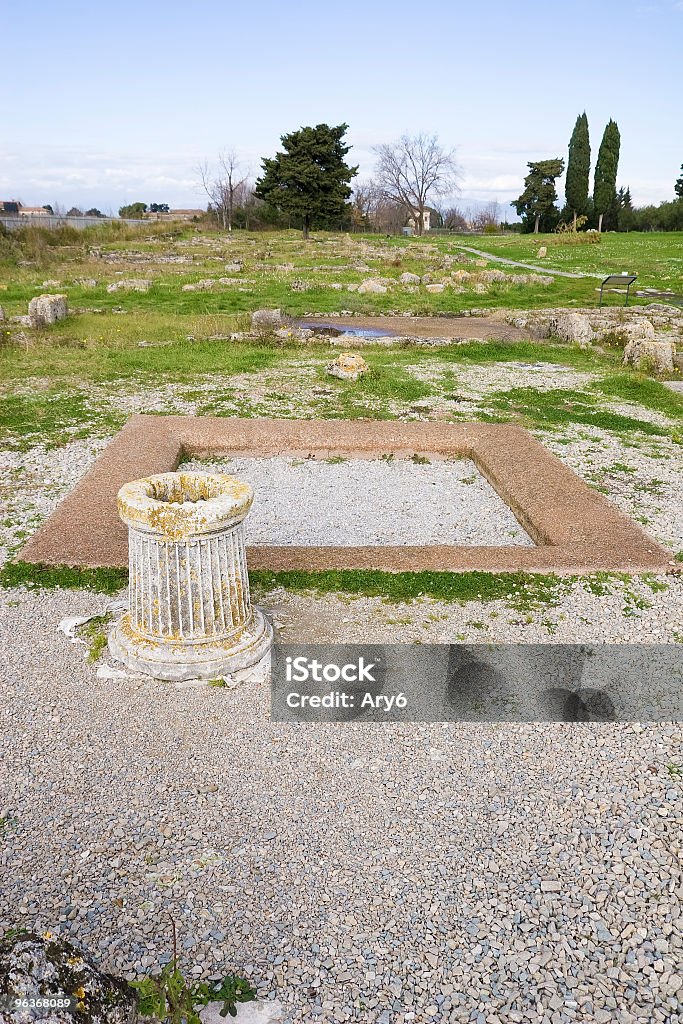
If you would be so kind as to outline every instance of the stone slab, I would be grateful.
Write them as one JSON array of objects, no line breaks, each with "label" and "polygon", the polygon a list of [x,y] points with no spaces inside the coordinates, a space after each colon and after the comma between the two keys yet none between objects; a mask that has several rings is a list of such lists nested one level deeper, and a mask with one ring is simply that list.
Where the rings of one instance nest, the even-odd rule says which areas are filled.
[{"label": "stone slab", "polygon": [[372,546],[350,547],[258,546],[247,548],[250,569],[287,570],[367,569],[389,571],[520,571],[583,574],[595,571],[646,572],[673,571],[677,566],[668,552],[522,428],[512,425],[473,423],[358,421],[314,421],[137,415],[132,417],[83,478],[21,551],[20,559],[37,564],[94,567],[126,567],[128,535],[117,514],[116,493],[126,481],[176,469],[182,458],[207,459],[235,455],[369,458],[385,456],[469,457],[511,509],[536,546]]}]

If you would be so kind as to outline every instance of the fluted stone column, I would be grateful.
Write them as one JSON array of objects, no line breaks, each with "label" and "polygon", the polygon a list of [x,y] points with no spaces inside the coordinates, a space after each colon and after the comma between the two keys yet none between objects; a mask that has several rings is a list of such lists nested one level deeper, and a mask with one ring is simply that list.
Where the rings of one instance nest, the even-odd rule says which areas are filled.
[{"label": "fluted stone column", "polygon": [[178,472],[162,474],[125,484],[118,493],[118,513],[129,528],[129,610],[118,622],[108,642],[113,655],[129,667],[161,679],[178,680],[223,676],[258,663],[270,650],[273,630],[260,611],[251,606],[246,560],[243,523],[254,499],[250,485],[226,475]]}]

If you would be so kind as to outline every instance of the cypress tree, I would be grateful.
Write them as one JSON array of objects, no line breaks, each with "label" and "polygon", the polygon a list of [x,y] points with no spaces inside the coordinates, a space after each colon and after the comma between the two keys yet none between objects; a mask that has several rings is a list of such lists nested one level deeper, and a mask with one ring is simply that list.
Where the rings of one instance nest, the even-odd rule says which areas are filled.
[{"label": "cypress tree", "polygon": [[683,200],[683,165],[681,165],[681,175],[676,181],[674,186],[674,190],[678,200]]},{"label": "cypress tree", "polygon": [[585,112],[578,117],[570,140],[565,188],[565,194],[568,207],[572,210],[575,230],[577,216],[587,213],[588,203],[590,164],[590,146],[588,120]]},{"label": "cypress tree", "polygon": [[595,169],[594,184],[594,206],[595,212],[598,216],[598,232],[602,230],[603,217],[613,206],[616,194],[616,183],[620,146],[620,134],[616,122],[610,119],[605,129],[599,150]]}]

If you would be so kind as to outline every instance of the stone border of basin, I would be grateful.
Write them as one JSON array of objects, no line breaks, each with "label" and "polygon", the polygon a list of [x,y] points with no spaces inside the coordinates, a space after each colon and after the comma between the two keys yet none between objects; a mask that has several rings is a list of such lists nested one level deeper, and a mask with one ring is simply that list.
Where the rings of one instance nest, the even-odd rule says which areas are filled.
[{"label": "stone border of basin", "polygon": [[117,514],[116,495],[121,486],[132,479],[175,470],[183,458],[209,460],[235,455],[267,458],[272,456],[378,458],[388,453],[403,459],[416,454],[437,458],[469,457],[509,506],[536,546],[266,546],[247,548],[250,569],[311,571],[349,569],[401,572],[434,571],[518,571],[584,574],[596,571],[663,572],[677,568],[671,554],[574,473],[523,428],[511,425],[471,423],[364,421],[314,421],[134,415],[99,457],[86,475],[24,547],[19,557],[29,563],[89,567],[122,567],[128,564],[127,533]]}]

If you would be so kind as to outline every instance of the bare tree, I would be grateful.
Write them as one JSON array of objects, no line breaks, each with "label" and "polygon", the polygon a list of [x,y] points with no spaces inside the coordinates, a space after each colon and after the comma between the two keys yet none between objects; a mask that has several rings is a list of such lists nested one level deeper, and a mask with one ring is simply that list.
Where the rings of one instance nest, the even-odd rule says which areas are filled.
[{"label": "bare tree", "polygon": [[218,160],[218,167],[215,176],[207,161],[199,165],[198,169],[202,187],[208,198],[211,207],[216,214],[224,230],[231,232],[232,228],[234,211],[238,198],[248,179],[248,172],[242,173],[240,162],[235,151],[231,149],[224,154],[220,154]]},{"label": "bare tree", "polygon": [[353,227],[357,229],[368,228],[372,223],[372,215],[376,206],[377,192],[375,183],[371,180],[367,182],[359,182],[353,186],[352,201],[352,208],[351,212]]},{"label": "bare tree", "polygon": [[442,215],[443,223],[444,228],[455,231],[460,231],[467,230],[468,226],[467,218],[464,212],[457,206],[451,206],[440,211]]},{"label": "bare tree", "polygon": [[500,205],[497,200],[493,200],[484,206],[478,209],[468,211],[468,218],[470,226],[473,230],[481,233],[493,230],[498,230],[501,220],[501,210]]},{"label": "bare tree", "polygon": [[414,137],[403,135],[396,143],[380,145],[374,148],[377,155],[376,176],[377,182],[386,200],[400,205],[415,223],[417,234],[422,236],[424,229],[424,215],[430,198],[456,192],[459,175],[454,153],[443,149],[439,143],[437,135],[428,136],[422,133]]}]

